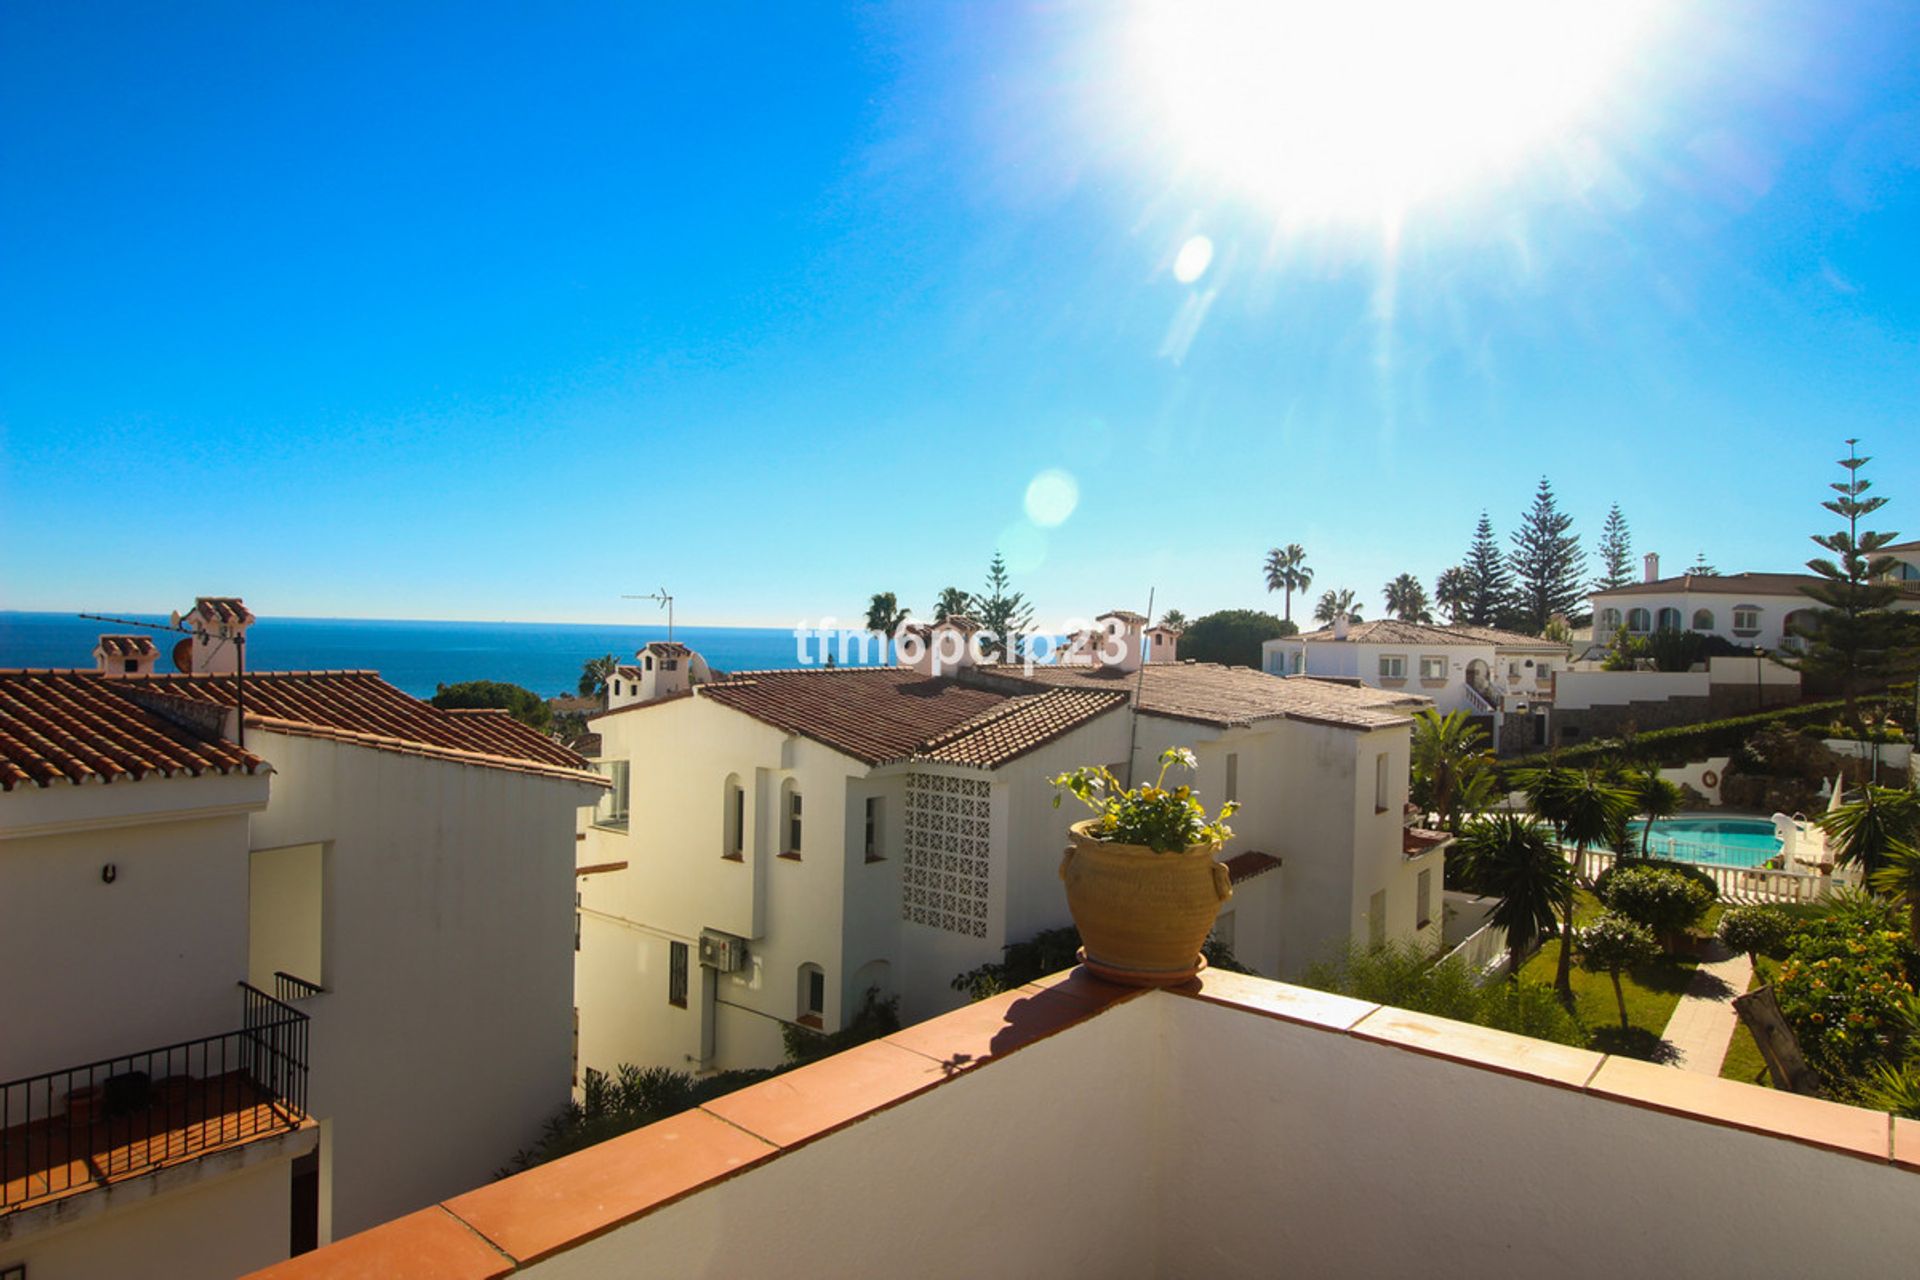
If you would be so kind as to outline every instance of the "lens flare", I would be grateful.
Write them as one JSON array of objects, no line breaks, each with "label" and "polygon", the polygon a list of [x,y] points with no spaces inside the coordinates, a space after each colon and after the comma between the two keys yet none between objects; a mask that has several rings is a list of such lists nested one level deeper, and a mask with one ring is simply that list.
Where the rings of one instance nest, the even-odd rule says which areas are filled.
[{"label": "lens flare", "polygon": [[1077,507],[1079,496],[1078,483],[1070,473],[1059,469],[1050,469],[1037,474],[1030,482],[1025,492],[1024,506],[1028,519],[1036,526],[1042,528],[1056,527],[1065,522]]}]

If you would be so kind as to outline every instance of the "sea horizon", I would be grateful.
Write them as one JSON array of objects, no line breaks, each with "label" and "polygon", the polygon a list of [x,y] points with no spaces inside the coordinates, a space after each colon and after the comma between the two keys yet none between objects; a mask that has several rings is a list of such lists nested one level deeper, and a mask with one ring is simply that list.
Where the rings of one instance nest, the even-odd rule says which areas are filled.
[{"label": "sea horizon", "polygon": [[[575,693],[584,663],[609,653],[626,662],[647,642],[669,638],[667,625],[332,618],[261,615],[249,631],[249,669],[259,671],[370,669],[410,695],[429,699],[440,685],[475,680],[497,680],[524,686],[545,697]],[[142,630],[63,612],[0,610],[0,668],[91,668],[98,635]],[[813,664],[802,659],[792,627],[674,626],[671,637],[694,648],[717,671],[796,669]],[[167,624],[167,614],[134,612],[117,615],[133,622]],[[835,661],[861,666],[857,651]],[[165,651],[168,631],[152,632]],[[172,670],[164,655],[159,670]]]}]

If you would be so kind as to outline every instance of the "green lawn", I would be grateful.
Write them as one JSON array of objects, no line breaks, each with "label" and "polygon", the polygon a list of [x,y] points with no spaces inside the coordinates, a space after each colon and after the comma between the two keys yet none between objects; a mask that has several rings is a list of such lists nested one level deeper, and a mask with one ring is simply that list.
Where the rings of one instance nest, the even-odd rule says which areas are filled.
[{"label": "green lawn", "polygon": [[[1772,1088],[1768,1071],[1751,1033],[1743,1022],[1738,1022],[1720,1071],[1721,1077]],[[1777,963],[1763,956],[1747,988],[1751,991],[1773,980],[1778,968]]]},{"label": "green lawn", "polygon": [[[1589,1047],[1601,1052],[1621,1054],[1658,1062],[1669,1052],[1662,1034],[1699,962],[1692,955],[1668,956],[1622,975],[1622,985],[1630,1026],[1622,1030],[1611,980],[1605,973],[1586,973],[1576,963],[1571,972],[1577,1017],[1590,1034]],[[1522,978],[1551,986],[1554,980],[1561,945],[1557,938],[1547,942],[1522,968]],[[1583,925],[1602,908],[1584,889],[1576,898],[1575,927]]]}]

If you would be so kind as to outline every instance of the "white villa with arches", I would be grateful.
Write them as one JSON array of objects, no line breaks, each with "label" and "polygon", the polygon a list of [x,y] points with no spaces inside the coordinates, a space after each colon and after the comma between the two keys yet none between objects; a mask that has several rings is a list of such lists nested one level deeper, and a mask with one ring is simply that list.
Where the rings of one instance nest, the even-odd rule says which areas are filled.
[{"label": "white villa with arches", "polygon": [[1267,676],[1208,664],[1141,661],[1146,619],[1117,613],[1102,619],[1128,633],[1119,661],[1035,667],[962,665],[935,675],[931,653],[919,666],[754,672],[697,682],[684,662],[648,696],[593,719],[612,795],[580,833],[577,980],[580,1066],[609,1072],[624,1062],[699,1071],[775,1065],[783,1056],[782,1030],[792,1024],[833,1032],[857,1015],[869,990],[898,1000],[911,1023],[965,1003],[950,984],[958,973],[1002,959],[1005,946],[1070,922],[1056,869],[1078,806],[1057,805],[1048,777],[1086,763],[1144,772],[1167,746],[1192,747],[1200,763],[1195,784],[1210,804],[1241,799],[1228,864],[1237,889],[1218,926],[1242,962],[1265,974],[1296,973],[1351,937],[1440,939],[1443,874],[1439,846],[1404,831],[1410,720],[1418,696]]}]

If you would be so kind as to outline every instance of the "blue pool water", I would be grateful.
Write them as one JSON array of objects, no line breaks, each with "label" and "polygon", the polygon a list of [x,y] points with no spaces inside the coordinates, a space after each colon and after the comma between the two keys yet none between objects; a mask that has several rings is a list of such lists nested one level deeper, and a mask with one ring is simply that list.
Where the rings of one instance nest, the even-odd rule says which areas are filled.
[{"label": "blue pool water", "polygon": [[[1745,867],[1758,867],[1782,851],[1771,822],[1759,819],[1713,818],[1673,818],[1654,820],[1647,851],[1654,856],[1686,861]],[[1647,824],[1643,821],[1634,821],[1629,827],[1637,843]]]}]

